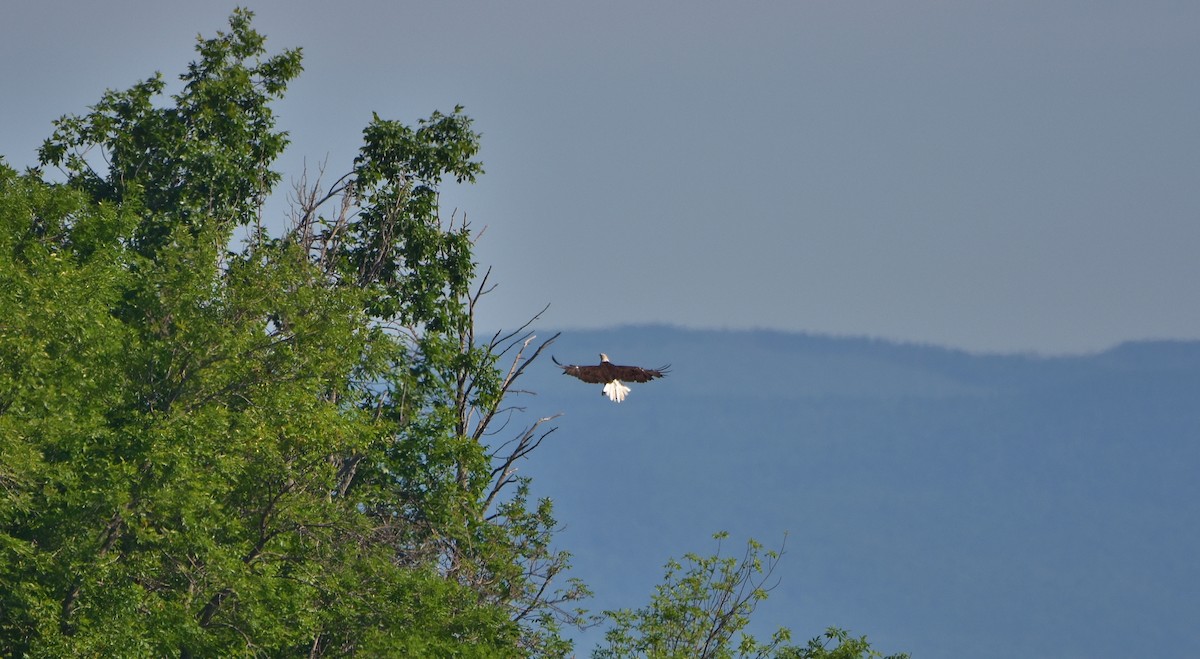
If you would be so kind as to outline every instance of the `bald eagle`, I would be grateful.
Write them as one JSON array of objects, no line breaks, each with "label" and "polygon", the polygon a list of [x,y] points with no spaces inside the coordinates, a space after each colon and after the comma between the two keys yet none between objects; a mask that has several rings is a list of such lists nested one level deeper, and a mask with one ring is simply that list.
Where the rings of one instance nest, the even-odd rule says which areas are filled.
[{"label": "bald eagle", "polygon": [[601,362],[597,365],[563,365],[552,356],[554,363],[563,369],[563,374],[575,377],[586,383],[603,384],[602,394],[617,403],[622,402],[630,390],[623,381],[642,383],[665,376],[669,371],[669,365],[653,369],[612,364],[606,354],[600,352]]}]

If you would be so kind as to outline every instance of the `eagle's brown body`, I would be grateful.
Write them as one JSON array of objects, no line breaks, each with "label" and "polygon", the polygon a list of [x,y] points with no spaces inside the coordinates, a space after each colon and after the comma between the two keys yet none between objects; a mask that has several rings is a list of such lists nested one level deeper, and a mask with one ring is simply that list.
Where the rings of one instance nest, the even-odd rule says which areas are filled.
[{"label": "eagle's brown body", "polygon": [[601,363],[596,365],[563,365],[552,356],[554,363],[563,369],[563,373],[577,378],[586,383],[606,385],[602,392],[615,402],[621,402],[629,390],[622,382],[642,383],[665,376],[669,371],[669,365],[653,369],[649,369],[636,366],[617,365],[610,362],[605,354],[601,353]]}]

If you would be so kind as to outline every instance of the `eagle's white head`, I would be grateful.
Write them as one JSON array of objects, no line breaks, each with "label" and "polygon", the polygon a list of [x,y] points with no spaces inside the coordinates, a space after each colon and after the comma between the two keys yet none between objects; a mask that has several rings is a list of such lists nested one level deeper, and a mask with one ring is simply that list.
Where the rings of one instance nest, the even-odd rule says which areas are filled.
[{"label": "eagle's white head", "polygon": [[600,353],[601,362],[604,363],[604,362],[608,362],[610,361],[608,357],[605,353]]}]

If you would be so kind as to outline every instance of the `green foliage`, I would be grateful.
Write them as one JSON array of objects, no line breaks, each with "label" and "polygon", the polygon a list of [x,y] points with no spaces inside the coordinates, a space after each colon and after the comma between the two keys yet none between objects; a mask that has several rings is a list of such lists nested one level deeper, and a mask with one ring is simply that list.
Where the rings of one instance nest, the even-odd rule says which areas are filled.
[{"label": "green foliage", "polygon": [[344,254],[343,275],[374,289],[371,312],[379,317],[397,317],[407,325],[425,325],[434,333],[465,329],[464,307],[458,303],[467,296],[474,273],[469,227],[462,225],[444,230],[438,216],[437,187],[443,176],[451,175],[459,182],[472,181],[483,171],[480,164],[470,160],[479,150],[479,136],[471,130],[471,122],[458,106],[449,117],[436,112],[415,130],[398,122],[383,120],[376,115],[364,132],[364,145],[355,161],[354,194],[367,206],[347,227],[349,235],[340,246]]},{"label": "green foliage", "polygon": [[667,562],[664,582],[657,586],[648,606],[634,610],[626,609],[604,612],[612,624],[605,637],[606,643],[592,654],[598,659],[645,657],[660,659],[720,659],[736,657],[766,657],[791,636],[787,629],[780,628],[767,643],[742,632],[758,603],[766,599],[770,588],[766,585],[779,558],[779,553],[763,549],[757,541],[749,540],[742,558],[721,555],[720,541],[728,537],[726,533],[717,533],[718,551],[708,556],[686,553],[684,564],[673,559]]},{"label": "green foliage", "polygon": [[[909,655],[905,653],[884,656],[880,652],[873,650],[866,636],[855,638],[850,636],[848,631],[830,626],[821,637],[811,639],[805,647],[794,646],[785,648],[775,655],[777,659],[869,659],[873,658],[890,659],[909,659]],[[832,642],[836,642],[835,646],[829,647]]]},{"label": "green foliage", "polygon": [[[223,246],[234,227],[255,221],[264,198],[280,177],[269,166],[288,144],[285,133],[273,131],[275,120],[269,102],[282,96],[289,81],[301,73],[301,51],[293,50],[265,59],[265,38],[250,28],[251,12],[239,8],[230,18],[230,32],[197,42],[199,57],[180,78],[183,88],[166,108],[154,104],[167,85],[159,74],[123,92],[108,91],[87,116],[67,116],[57,121],[55,133],[39,150],[43,163],[62,167],[73,185],[88,191],[96,200],[125,203],[136,200],[146,208],[134,240],[147,255],[168,241],[177,225],[196,231],[209,227]],[[95,169],[97,147],[106,169]]]},{"label": "green foliage", "polygon": [[[161,75],[105,97],[85,116],[63,117],[41,151],[42,164],[62,170],[63,184],[0,166],[0,581],[0,654],[24,656],[180,655],[566,656],[571,646],[558,636],[559,625],[578,616],[561,606],[588,594],[578,583],[557,591],[549,585],[567,568],[569,555],[550,549],[551,502],[529,502],[526,482],[511,478],[510,465],[540,443],[539,422],[507,444],[488,446],[488,429],[515,377],[541,350],[524,353],[531,337],[511,335],[480,344],[473,335],[475,265],[468,226],[440,220],[436,190],[445,176],[467,183],[483,170],[472,159],[479,142],[462,110],[434,115],[414,129],[375,117],[354,168],[323,200],[342,198],[337,216],[326,218],[318,202],[304,207],[292,228],[276,239],[256,226],[242,249],[228,250],[235,227],[256,224],[263,200],[280,177],[270,166],[286,143],[269,105],[300,70],[299,50],[269,57],[245,10],[231,16],[229,32],[199,42],[181,90],[164,103]],[[497,359],[516,344],[513,370],[498,370]]]},{"label": "green foliage", "polygon": [[712,555],[685,554],[683,564],[673,559],[667,562],[665,580],[657,586],[649,604],[635,610],[625,609],[604,612],[610,623],[604,644],[593,651],[595,659],[649,658],[654,659],[720,659],[749,657],[783,659],[909,659],[907,654],[884,655],[872,649],[866,637],[854,638],[845,631],[831,626],[822,637],[811,639],[804,647],[787,645],[791,634],[787,628],[780,628],[765,643],[743,632],[759,602],[766,600],[770,589],[767,584],[780,556],[780,552],[764,551],[761,544],[751,539],[741,558],[721,555],[720,543],[728,534],[717,533],[718,551]]}]

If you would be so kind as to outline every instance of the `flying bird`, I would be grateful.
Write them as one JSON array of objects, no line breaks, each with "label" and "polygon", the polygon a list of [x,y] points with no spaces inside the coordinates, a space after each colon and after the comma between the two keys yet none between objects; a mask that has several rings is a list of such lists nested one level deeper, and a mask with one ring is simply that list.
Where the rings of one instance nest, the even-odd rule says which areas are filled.
[{"label": "flying bird", "polygon": [[617,403],[622,402],[631,390],[623,382],[632,382],[641,383],[665,376],[669,371],[669,364],[655,369],[648,369],[636,366],[618,365],[611,363],[607,355],[600,352],[601,362],[597,365],[563,365],[552,356],[554,363],[563,369],[563,374],[573,376],[586,383],[603,384],[602,394]]}]

